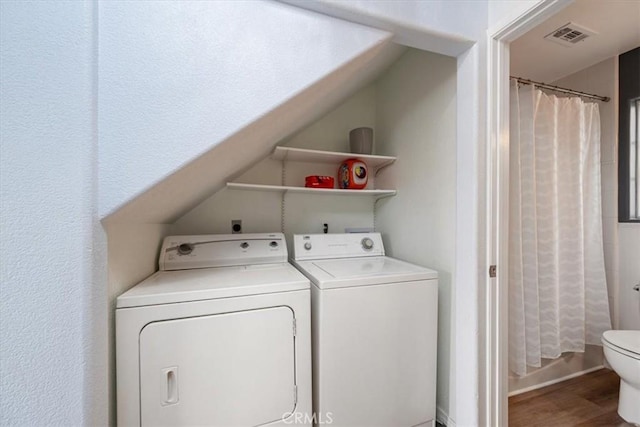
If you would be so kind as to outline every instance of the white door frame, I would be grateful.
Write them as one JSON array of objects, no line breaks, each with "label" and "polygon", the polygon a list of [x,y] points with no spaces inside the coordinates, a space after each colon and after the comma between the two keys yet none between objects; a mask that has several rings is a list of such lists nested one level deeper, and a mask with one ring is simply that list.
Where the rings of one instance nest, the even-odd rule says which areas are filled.
[{"label": "white door frame", "polygon": [[484,344],[480,355],[480,366],[484,367],[480,375],[480,425],[489,426],[506,426],[508,421],[508,243],[509,195],[509,44],[574,1],[572,0],[542,0],[504,27],[488,30],[487,52],[488,56],[487,89],[487,191],[486,195],[487,205],[487,265],[497,265],[497,277],[488,279],[486,288],[483,293],[480,326],[484,325]]}]

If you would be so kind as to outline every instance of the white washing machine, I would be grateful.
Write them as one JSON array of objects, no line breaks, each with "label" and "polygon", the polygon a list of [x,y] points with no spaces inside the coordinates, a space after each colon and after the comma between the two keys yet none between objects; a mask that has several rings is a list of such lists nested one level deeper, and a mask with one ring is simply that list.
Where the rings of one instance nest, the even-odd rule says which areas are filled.
[{"label": "white washing machine", "polygon": [[288,263],[286,243],[283,234],[270,234],[253,234],[178,236],[165,238],[161,251],[158,272],[118,297],[116,312],[117,417],[119,426],[224,426],[290,425],[294,420],[303,425],[306,418],[298,415],[311,413],[310,281]]},{"label": "white washing machine", "polygon": [[331,426],[383,426],[404,427],[435,424],[437,309],[437,272],[385,256],[382,239],[380,233],[294,235],[294,265],[311,280],[313,371],[313,406],[316,417],[331,421]]}]

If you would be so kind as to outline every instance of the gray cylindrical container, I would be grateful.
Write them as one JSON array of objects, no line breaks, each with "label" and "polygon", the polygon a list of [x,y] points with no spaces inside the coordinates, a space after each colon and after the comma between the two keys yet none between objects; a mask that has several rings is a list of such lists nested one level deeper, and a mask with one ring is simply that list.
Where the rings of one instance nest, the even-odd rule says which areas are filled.
[{"label": "gray cylindrical container", "polygon": [[372,154],[373,144],[373,129],[369,127],[362,127],[351,130],[349,134],[350,150],[352,153],[363,154]]}]

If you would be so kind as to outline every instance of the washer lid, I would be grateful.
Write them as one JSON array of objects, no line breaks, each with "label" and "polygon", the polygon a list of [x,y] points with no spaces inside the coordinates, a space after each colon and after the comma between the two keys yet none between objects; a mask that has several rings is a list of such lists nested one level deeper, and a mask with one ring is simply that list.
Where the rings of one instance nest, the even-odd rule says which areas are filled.
[{"label": "washer lid", "polygon": [[603,332],[602,339],[614,347],[617,347],[627,352],[630,352],[640,356],[640,330],[611,330]]},{"label": "washer lid", "polygon": [[437,279],[438,275],[436,271],[385,256],[375,257],[331,259],[310,261],[296,261],[296,265],[321,289],[339,288],[370,285],[433,279]]},{"label": "washer lid", "polygon": [[243,296],[309,289],[310,285],[309,280],[288,263],[270,264],[226,267],[173,271],[159,271],[117,298],[117,308],[134,307]]}]

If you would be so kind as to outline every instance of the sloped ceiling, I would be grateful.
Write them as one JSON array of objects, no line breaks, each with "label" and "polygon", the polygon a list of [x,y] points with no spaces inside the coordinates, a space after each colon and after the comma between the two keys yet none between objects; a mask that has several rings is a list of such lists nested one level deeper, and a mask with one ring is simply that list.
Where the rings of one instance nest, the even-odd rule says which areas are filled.
[{"label": "sloped ceiling", "polygon": [[[393,41],[393,33],[276,2],[221,2],[99,2],[98,73],[97,77],[98,101],[99,215],[104,223],[170,223],[222,187],[226,183],[269,154],[278,142],[317,119],[375,78],[406,49]],[[426,31],[427,38],[460,50],[473,44],[462,37]]]},{"label": "sloped ceiling", "polygon": [[426,1],[404,0],[381,1],[363,0],[279,0],[282,2],[345,20],[388,31],[393,34],[393,42],[418,49],[425,50],[449,56],[458,56],[470,47],[477,40],[485,36],[488,14],[488,2],[475,0],[432,0]]},{"label": "sloped ceiling", "polygon": [[[513,42],[511,46],[511,75],[549,83],[600,62],[606,59],[640,46],[640,0],[578,0]],[[566,47],[543,38],[548,34],[570,21],[598,33],[571,47]]]},{"label": "sloped ceiling", "polygon": [[378,65],[385,64],[391,35],[387,32],[344,21],[275,2],[198,1],[171,1],[167,2],[99,2],[97,63],[99,191],[99,214],[103,221],[167,222],[199,201],[202,195],[215,190],[229,177],[266,154],[280,137],[285,136],[340,98]]},{"label": "sloped ceiling", "polygon": [[107,222],[171,223],[225,185],[227,181],[232,180],[264,157],[268,156],[278,142],[311,123],[368,83],[398,57],[406,49],[387,41],[382,41],[309,87],[305,89],[231,136],[213,147],[206,153],[185,165],[124,205],[106,219]]}]

